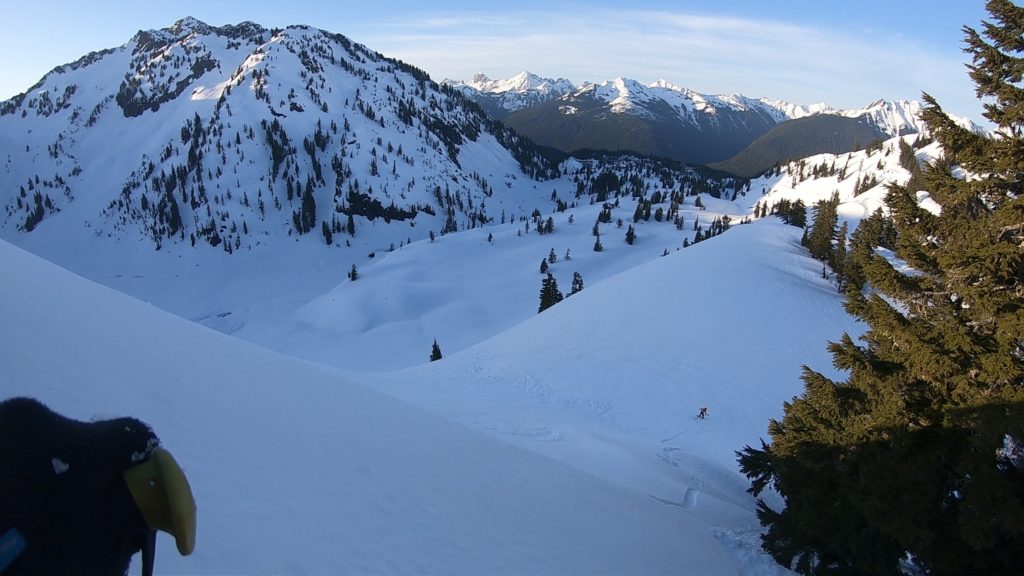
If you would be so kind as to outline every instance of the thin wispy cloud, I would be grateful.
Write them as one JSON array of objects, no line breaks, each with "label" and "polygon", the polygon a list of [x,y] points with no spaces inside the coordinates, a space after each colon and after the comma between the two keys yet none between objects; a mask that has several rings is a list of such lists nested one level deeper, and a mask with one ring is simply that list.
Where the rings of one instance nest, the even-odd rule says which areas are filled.
[{"label": "thin wispy cloud", "polygon": [[978,107],[957,45],[942,53],[918,45],[905,37],[860,30],[817,28],[779,21],[680,12],[600,9],[587,12],[456,12],[426,16],[406,15],[383,20],[352,30],[353,36],[370,47],[425,69],[436,78],[465,79],[481,71],[493,77],[505,77],[526,69],[545,76],[566,77],[577,82],[598,82],[622,76],[649,83],[660,78],[705,93],[742,93],[754,97],[766,96],[803,104],[824,101],[839,107],[858,107],[876,99],[918,98],[923,90],[935,95],[951,111],[978,117]]}]

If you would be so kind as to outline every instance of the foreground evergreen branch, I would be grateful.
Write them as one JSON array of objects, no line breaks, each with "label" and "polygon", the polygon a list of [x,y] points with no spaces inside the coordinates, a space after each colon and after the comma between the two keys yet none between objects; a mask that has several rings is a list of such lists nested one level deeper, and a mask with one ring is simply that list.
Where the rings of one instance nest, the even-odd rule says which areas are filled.
[{"label": "foreground evergreen branch", "polygon": [[1024,87],[1024,9],[1006,0],[992,0],[986,5],[993,22],[983,22],[982,34],[965,26],[968,67],[979,97],[985,99],[985,116],[998,127],[994,135],[979,135],[956,124],[929,95],[923,117],[942,146],[946,157],[923,168],[919,183],[943,209],[936,215],[918,206],[914,189],[891,185],[887,199],[896,236],[895,254],[917,272],[903,274],[871,249],[857,252],[860,278],[848,289],[847,310],[869,325],[859,344],[847,335],[829,346],[835,366],[848,372],[847,380],[838,383],[806,367],[803,394],[785,405],[783,420],[769,422],[770,443],[738,452],[741,469],[751,479],[753,495],[774,487],[786,502],[781,512],[759,502],[759,518],[767,529],[762,544],[776,560],[804,574],[1013,574],[1024,568],[1024,216]]}]

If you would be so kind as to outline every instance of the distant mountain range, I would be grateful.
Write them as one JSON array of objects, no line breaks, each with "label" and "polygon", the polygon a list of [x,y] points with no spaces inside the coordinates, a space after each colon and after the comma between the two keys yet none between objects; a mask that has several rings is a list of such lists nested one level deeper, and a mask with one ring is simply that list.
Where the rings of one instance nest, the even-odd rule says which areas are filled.
[{"label": "distant mountain range", "polygon": [[[841,153],[878,139],[921,132],[924,128],[919,118],[920,104],[915,101],[876,101],[861,109],[843,110],[823,104],[801,105],[765,98],[755,99],[740,95],[706,95],[662,80],[646,85],[624,78],[576,87],[565,79],[551,80],[524,71],[506,80],[492,80],[481,74],[469,82],[443,81],[481,105],[487,112],[538,143],[570,153],[582,150],[629,151],[691,163],[708,164],[749,177],[781,160],[828,152]],[[826,116],[828,120],[807,121],[803,119]]]},{"label": "distant mountain range", "polygon": [[[726,179],[638,158],[576,161],[536,144],[490,116],[456,89],[433,82],[423,70],[373,51],[341,35],[302,25],[272,30],[251,22],[215,27],[187,17],[164,29],[140,31],[122,46],[95,52],[56,68],[23,93],[0,104],[0,235],[54,259],[70,261],[107,249],[103,241],[125,242],[167,251],[199,251],[205,247],[234,254],[299,242],[359,254],[360,259],[422,239],[551,212],[627,189],[651,186],[624,182],[627,175],[649,174],[649,181],[678,193],[722,192]],[[572,86],[566,81],[546,81],[527,74],[499,83],[478,76],[474,85],[506,96],[505,105],[560,94]]]},{"label": "distant mountain range", "polygon": [[470,81],[461,81],[448,79],[442,80],[441,84],[455,88],[480,105],[488,114],[497,119],[502,120],[512,113],[562,96],[576,90],[576,86],[571,81],[564,79],[547,79],[526,71],[524,71],[507,79],[501,80],[493,80],[483,74],[476,74]]},{"label": "distant mountain range", "polygon": [[[77,231],[61,237],[68,245],[83,246],[82,238],[142,239],[156,247],[209,245],[232,253],[298,237],[345,249],[359,243],[370,253],[405,242],[566,207],[616,183],[640,168],[570,162],[554,151],[620,151],[712,166],[749,179],[780,161],[823,152],[842,152],[873,139],[922,131],[916,102],[876,102],[861,110],[835,110],[823,104],[804,106],[737,95],[708,96],[660,80],[647,86],[625,78],[577,86],[565,79],[547,79],[525,72],[501,81],[478,75],[469,82],[434,83],[422,69],[382,55],[337,34],[302,25],[270,30],[250,21],[217,28],[187,17],[165,29],[140,31],[122,46],[87,54],[75,62],[56,67],[25,92],[0,104],[0,237],[30,236],[38,227]],[[727,182],[690,171],[644,167],[673,190],[723,190]]]}]

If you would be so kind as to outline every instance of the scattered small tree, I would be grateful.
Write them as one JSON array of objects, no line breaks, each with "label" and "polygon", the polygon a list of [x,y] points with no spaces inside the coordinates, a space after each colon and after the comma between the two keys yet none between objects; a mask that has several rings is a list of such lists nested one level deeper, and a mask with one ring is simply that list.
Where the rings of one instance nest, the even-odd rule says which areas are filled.
[{"label": "scattered small tree", "polygon": [[564,297],[558,288],[557,282],[551,273],[547,273],[546,277],[542,282],[542,286],[540,294],[540,303],[538,313],[542,312],[548,308],[560,302]]},{"label": "scattered small tree", "polygon": [[330,227],[326,221],[322,221],[322,233],[324,237],[325,242],[329,247],[333,242],[333,235]]},{"label": "scattered small tree", "polygon": [[570,296],[579,292],[583,290],[584,286],[582,277],[578,271],[574,272],[571,287]]},{"label": "scattered small tree", "polygon": [[432,350],[430,357],[430,362],[436,361],[442,359],[442,353],[438,343],[436,339],[434,339]]}]

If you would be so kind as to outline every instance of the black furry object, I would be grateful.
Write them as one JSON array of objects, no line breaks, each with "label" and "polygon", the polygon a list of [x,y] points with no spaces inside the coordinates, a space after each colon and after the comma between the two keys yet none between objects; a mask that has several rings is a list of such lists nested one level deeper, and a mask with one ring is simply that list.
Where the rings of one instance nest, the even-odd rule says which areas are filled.
[{"label": "black furry object", "polygon": [[15,398],[0,402],[0,535],[16,528],[28,543],[25,550],[2,572],[2,576],[39,575],[122,575],[127,572],[132,556],[141,549],[149,531],[121,475],[125,469],[148,457],[159,444],[159,440],[148,425],[131,417],[97,422],[81,422],[60,416],[35,399]]}]

